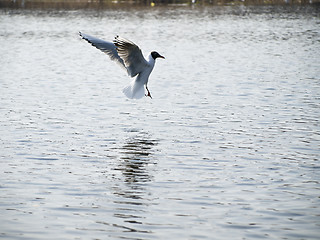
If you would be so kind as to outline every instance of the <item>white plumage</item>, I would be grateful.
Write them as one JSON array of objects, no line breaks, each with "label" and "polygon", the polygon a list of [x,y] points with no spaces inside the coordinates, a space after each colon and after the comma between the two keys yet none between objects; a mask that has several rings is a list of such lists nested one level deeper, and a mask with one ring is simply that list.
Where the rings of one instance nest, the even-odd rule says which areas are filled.
[{"label": "white plumage", "polygon": [[[123,89],[123,93],[130,99],[138,99],[144,96],[148,96],[152,98],[147,86],[148,80],[151,73],[155,64],[156,58],[165,58],[158,53],[154,51],[149,54],[148,60],[145,59],[140,49],[137,45],[130,41],[126,39],[116,36],[113,42],[110,42],[99,39],[83,33],[79,32],[80,36],[87,41],[100,50],[105,53],[114,61],[120,64],[127,72],[130,77],[136,77],[128,86]],[[147,92],[145,95],[144,85],[145,85]]]}]

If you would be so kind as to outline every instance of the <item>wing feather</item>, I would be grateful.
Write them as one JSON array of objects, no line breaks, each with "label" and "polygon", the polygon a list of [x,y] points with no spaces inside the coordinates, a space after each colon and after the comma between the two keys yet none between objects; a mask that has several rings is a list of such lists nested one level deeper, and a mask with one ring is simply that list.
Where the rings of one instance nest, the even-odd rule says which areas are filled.
[{"label": "wing feather", "polygon": [[117,52],[117,48],[114,43],[99,39],[90,35],[79,32],[79,34],[82,38],[88,42],[93,46],[100,50],[109,56],[111,60],[112,60],[118,63],[123,67],[126,69],[127,69],[124,63],[124,62]]},{"label": "wing feather", "polygon": [[144,58],[140,48],[137,45],[130,41],[126,39],[116,36],[114,40],[114,44],[117,48],[117,52],[120,57],[123,61],[125,66],[127,69],[130,76],[133,77],[135,76],[144,70],[147,65],[148,67],[148,63]]},{"label": "wing feather", "polygon": [[129,76],[133,77],[143,71],[148,64],[148,63],[143,56],[141,50],[137,45],[130,41],[126,39],[116,36],[113,42],[110,42],[103,40],[97,38],[81,32],[79,32],[79,35],[93,46],[100,50],[109,56],[111,60],[115,61],[119,64],[126,69]]}]

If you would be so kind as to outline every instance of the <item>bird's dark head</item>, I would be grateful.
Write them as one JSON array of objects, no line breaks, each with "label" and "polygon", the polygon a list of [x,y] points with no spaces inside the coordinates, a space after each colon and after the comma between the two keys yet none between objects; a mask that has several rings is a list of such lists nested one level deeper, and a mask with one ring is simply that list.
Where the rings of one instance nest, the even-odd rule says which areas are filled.
[{"label": "bird's dark head", "polygon": [[160,55],[158,52],[154,51],[150,53],[152,54],[151,55],[154,60],[157,58],[161,58],[165,59],[165,57]]}]

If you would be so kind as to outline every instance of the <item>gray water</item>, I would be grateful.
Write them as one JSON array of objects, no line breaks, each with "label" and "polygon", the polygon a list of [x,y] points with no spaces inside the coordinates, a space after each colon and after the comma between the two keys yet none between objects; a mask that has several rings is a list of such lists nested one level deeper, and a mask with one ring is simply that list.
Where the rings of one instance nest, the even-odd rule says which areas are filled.
[{"label": "gray water", "polygon": [[[1,10],[0,15],[0,157],[0,238],[7,239],[296,239],[319,239],[320,233],[320,122],[320,68],[319,64],[320,42],[320,22],[318,11],[311,6],[298,8],[250,7],[207,7],[170,6],[152,8],[105,10]],[[130,81],[123,70],[77,35],[79,30],[110,41],[117,34],[130,39],[139,45],[145,53],[155,50],[166,57],[157,61],[148,86],[154,99],[128,100],[121,91]]]}]

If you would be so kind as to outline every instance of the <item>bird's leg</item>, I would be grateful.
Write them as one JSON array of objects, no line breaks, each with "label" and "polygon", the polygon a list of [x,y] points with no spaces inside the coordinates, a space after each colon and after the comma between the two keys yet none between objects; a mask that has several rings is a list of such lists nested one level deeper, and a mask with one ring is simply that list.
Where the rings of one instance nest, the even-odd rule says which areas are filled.
[{"label": "bird's leg", "polygon": [[146,84],[146,89],[148,93],[149,94],[145,94],[146,98],[147,97],[149,96],[152,100],[152,97],[149,90],[148,89]]}]

